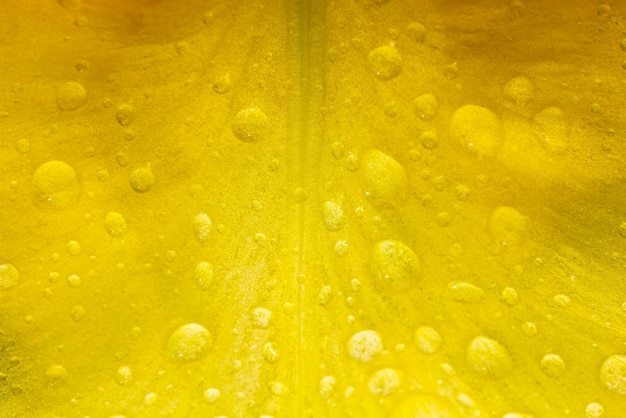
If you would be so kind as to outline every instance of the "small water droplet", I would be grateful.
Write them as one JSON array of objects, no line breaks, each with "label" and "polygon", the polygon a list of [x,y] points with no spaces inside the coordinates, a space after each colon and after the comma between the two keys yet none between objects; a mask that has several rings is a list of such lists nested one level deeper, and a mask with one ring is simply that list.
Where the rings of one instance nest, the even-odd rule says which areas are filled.
[{"label": "small water droplet", "polygon": [[421,120],[428,121],[432,120],[436,115],[438,111],[439,107],[439,103],[436,97],[432,94],[429,93],[419,96],[413,100],[413,108],[414,112]]},{"label": "small water droplet", "polygon": [[86,310],[85,309],[82,305],[77,305],[72,308],[71,312],[71,316],[74,321],[79,322],[83,320],[86,314]]},{"label": "small water droplet", "polygon": [[324,201],[322,208],[322,217],[324,222],[325,228],[329,231],[337,232],[343,228],[345,218],[343,209],[340,203],[333,201]]},{"label": "small water droplet", "polygon": [[535,88],[533,83],[525,76],[516,76],[508,81],[504,86],[502,91],[504,98],[515,103],[519,107],[523,107],[535,97]]},{"label": "small water droplet", "polygon": [[66,163],[61,161],[50,161],[39,166],[33,175],[32,180],[34,203],[39,206],[58,209],[66,207],[75,201],[80,194],[80,185],[76,173],[72,167]]},{"label": "small water droplet", "polygon": [[232,85],[230,77],[228,75],[224,75],[216,78],[213,83],[213,89],[215,93],[220,94],[226,94],[230,92]]},{"label": "small water droplet", "polygon": [[253,309],[252,316],[252,321],[254,326],[258,328],[268,328],[272,317],[272,311],[266,308],[258,307]]},{"label": "small water droplet", "polygon": [[504,248],[511,247],[517,247],[523,244],[528,238],[530,234],[530,220],[526,217],[520,214],[515,208],[503,206],[495,209],[492,214],[489,220],[489,231],[492,236],[498,245]]},{"label": "small water droplet", "polygon": [[455,281],[449,283],[447,287],[451,299],[457,302],[470,303],[477,303],[482,299],[484,295],[484,291],[480,288],[472,284],[464,282],[459,282]]},{"label": "small water droplet", "polygon": [[464,105],[456,110],[452,116],[449,128],[449,133],[452,140],[479,157],[486,156],[494,157],[500,149],[504,137],[504,133],[501,121],[495,113],[488,109],[477,105]]},{"label": "small water droplet", "polygon": [[194,270],[194,279],[201,289],[205,290],[210,287],[214,280],[214,270],[212,264],[205,261],[200,261],[196,266]]},{"label": "small water droplet", "polygon": [[279,358],[280,357],[277,349],[275,344],[271,342],[269,342],[264,344],[262,351],[262,355],[265,360],[271,363],[272,363],[276,362]]},{"label": "small water droplet", "polygon": [[126,104],[121,104],[118,109],[115,116],[117,121],[120,125],[125,127],[130,126],[134,122],[135,118],[135,112],[133,106]]},{"label": "small water droplet", "polygon": [[513,364],[509,352],[506,347],[499,342],[490,338],[484,336],[480,336],[473,339],[470,343],[467,350],[467,360],[470,367],[478,373],[486,377],[501,377],[509,373],[513,369]]},{"label": "small water droplet", "polygon": [[242,110],[235,115],[232,124],[232,131],[235,136],[242,141],[248,143],[252,143],[257,142],[264,138],[269,128],[269,124],[267,116],[259,109],[255,107],[251,107]]},{"label": "small water droplet", "polygon": [[212,228],[212,222],[209,216],[205,213],[201,213],[196,215],[192,221],[192,228],[194,235],[199,242],[205,243],[209,236],[211,232]]},{"label": "small water droplet", "polygon": [[115,376],[115,382],[121,386],[127,386],[131,384],[133,380],[133,374],[131,368],[128,366],[122,366],[117,369]]},{"label": "small water droplet", "polygon": [[76,82],[68,82],[59,87],[56,94],[56,99],[57,107],[62,111],[70,111],[77,110],[85,104],[87,100],[87,93],[84,87],[80,84]]},{"label": "small water droplet", "polygon": [[169,337],[166,347],[166,352],[168,357],[173,360],[182,361],[187,361],[194,360],[202,356],[211,348],[212,342],[211,335],[203,326],[196,323],[191,323],[180,326]]},{"label": "small water droplet", "polygon": [[348,351],[351,357],[360,362],[366,363],[370,361],[383,350],[383,345],[381,337],[376,331],[370,330],[364,330],[354,334],[350,339],[348,343]]},{"label": "small water droplet", "polygon": [[319,386],[320,396],[324,399],[328,399],[333,395],[336,385],[336,380],[334,376],[324,376],[320,381]]},{"label": "small water droplet", "polygon": [[557,377],[561,375],[565,370],[565,363],[559,355],[555,354],[546,354],[541,360],[540,364],[541,368],[546,375],[550,377]]},{"label": "small water droplet", "polygon": [[442,339],[440,335],[434,328],[427,326],[421,326],[416,330],[414,340],[417,347],[423,352],[427,354],[432,354],[439,350],[442,342]]},{"label": "small water droplet", "polygon": [[5,264],[0,264],[0,290],[4,290],[12,288],[17,285],[20,281],[20,276],[19,272],[16,267],[12,264],[7,263]]},{"label": "small water droplet", "polygon": [[605,386],[611,391],[622,395],[626,395],[626,355],[612,355],[605,360],[600,369],[600,379]]},{"label": "small water droplet", "polygon": [[519,296],[517,290],[513,288],[508,287],[504,289],[503,289],[501,297],[502,300],[509,305],[512,306],[518,303],[519,299]]},{"label": "small water droplet", "polygon": [[394,159],[388,155],[378,150],[369,150],[362,159],[361,181],[364,192],[367,198],[374,206],[387,209],[395,208],[401,205],[408,198],[408,179],[406,171],[404,167]]},{"label": "small water droplet", "polygon": [[66,247],[69,254],[73,256],[76,256],[81,254],[82,252],[82,248],[80,244],[76,241],[73,240],[68,242]]},{"label": "small water droplet", "polygon": [[586,406],[585,413],[586,418],[600,418],[604,416],[604,408],[601,404],[597,403],[593,402],[595,403],[590,403]]},{"label": "small water droplet", "polygon": [[375,244],[372,256],[372,264],[373,272],[378,284],[389,286],[398,289],[406,288],[413,285],[419,278],[421,274],[421,266],[419,258],[410,248],[400,241],[392,240],[385,240]]},{"label": "small water droplet", "polygon": [[120,213],[116,212],[110,212],[106,214],[104,221],[104,228],[111,236],[116,237],[120,237],[124,235],[127,231],[127,224],[125,218]]},{"label": "small water droplet", "polygon": [[220,390],[216,388],[209,388],[204,391],[203,395],[206,402],[210,403],[214,403],[220,398],[221,394]]},{"label": "small water droplet", "polygon": [[372,375],[368,382],[368,387],[370,392],[375,395],[382,396],[388,396],[394,393],[399,389],[401,382],[401,378],[399,373],[397,370],[389,368],[386,368],[379,370]]},{"label": "small water droplet", "polygon": [[130,177],[130,185],[133,190],[138,193],[146,193],[151,189],[154,184],[155,180],[154,175],[149,167],[140,167],[142,168],[137,168],[131,172]]},{"label": "small water droplet", "polygon": [[402,70],[402,58],[400,54],[394,46],[389,45],[379,47],[371,51],[368,56],[368,60],[371,71],[376,75],[376,77],[382,80],[390,80],[398,76]]}]

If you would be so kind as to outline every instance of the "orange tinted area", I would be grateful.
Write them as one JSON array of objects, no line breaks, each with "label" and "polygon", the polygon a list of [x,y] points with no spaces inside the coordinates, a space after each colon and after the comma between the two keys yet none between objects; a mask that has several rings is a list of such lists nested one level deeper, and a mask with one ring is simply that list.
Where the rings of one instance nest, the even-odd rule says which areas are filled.
[{"label": "orange tinted area", "polygon": [[619,1],[423,1],[393,0],[273,2],[141,0],[33,0],[0,4],[0,417],[490,417],[503,418],[626,416],[626,210],[624,206],[626,129],[622,114],[626,99],[626,7]]}]

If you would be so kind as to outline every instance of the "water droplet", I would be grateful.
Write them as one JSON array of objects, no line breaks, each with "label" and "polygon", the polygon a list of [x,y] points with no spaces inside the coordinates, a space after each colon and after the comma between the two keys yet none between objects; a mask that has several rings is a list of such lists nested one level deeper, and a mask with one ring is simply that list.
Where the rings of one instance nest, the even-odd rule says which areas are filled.
[{"label": "water droplet", "polygon": [[626,238],[626,222],[622,222],[619,226],[618,228],[618,232],[621,237]]},{"label": "water droplet", "polygon": [[16,141],[15,146],[16,151],[22,154],[24,154],[30,151],[31,146],[29,141],[25,138],[21,138]]},{"label": "water droplet", "polygon": [[413,108],[414,112],[421,120],[428,121],[432,120],[436,116],[439,107],[439,103],[435,96],[429,93],[419,96],[413,100]]},{"label": "water droplet", "polygon": [[133,106],[126,104],[122,104],[118,109],[116,113],[116,120],[120,125],[125,127],[130,126],[134,122],[135,118],[135,112]]},{"label": "water droplet", "polygon": [[71,111],[76,110],[84,105],[87,100],[87,93],[85,89],[81,84],[74,82],[68,82],[59,87],[56,94],[56,101],[58,108],[62,111]]},{"label": "water droplet", "polygon": [[394,159],[388,155],[378,150],[370,150],[365,155],[362,160],[361,180],[363,189],[367,198],[374,206],[382,208],[394,208],[399,206],[408,198],[408,179],[406,171],[404,167]]},{"label": "water droplet", "polygon": [[353,153],[349,153],[346,158],[344,164],[347,170],[353,172],[359,169],[360,165],[360,161],[357,155]]},{"label": "water droplet", "polygon": [[406,27],[406,32],[414,41],[419,42],[424,42],[427,30],[421,23],[417,22],[410,22]]},{"label": "water droplet", "polygon": [[125,219],[120,213],[116,212],[110,212],[105,215],[104,224],[105,229],[112,237],[120,237],[124,235],[127,231],[127,224]]},{"label": "water droplet", "polygon": [[73,274],[68,276],[67,281],[68,286],[72,288],[76,288],[80,286],[82,282],[80,277],[77,275]]},{"label": "water droplet", "polygon": [[489,231],[497,244],[503,247],[517,247],[524,243],[530,235],[530,220],[526,217],[522,215],[515,209],[511,207],[497,207],[491,215],[489,222]]},{"label": "water droplet", "polygon": [[122,366],[117,369],[115,376],[115,382],[121,386],[126,386],[131,384],[133,379],[133,376],[131,368],[127,366]]},{"label": "water droplet", "polygon": [[258,307],[253,309],[252,316],[252,321],[254,326],[260,328],[268,328],[270,322],[272,317],[272,312],[268,309],[262,307]]},{"label": "water droplet", "polygon": [[144,396],[144,404],[148,406],[151,406],[156,404],[158,398],[158,394],[154,392],[150,392]]},{"label": "water droplet", "polygon": [[17,285],[20,281],[20,277],[19,272],[16,267],[12,264],[0,264],[0,290],[4,290],[9,289]]},{"label": "water droplet", "polygon": [[360,362],[369,362],[378,354],[382,351],[383,347],[382,339],[376,331],[370,330],[365,330],[355,333],[350,339],[348,345],[348,350],[351,357]]},{"label": "water droplet", "polygon": [[80,187],[76,173],[72,167],[66,163],[61,161],[50,161],[38,167],[32,177],[33,194],[35,204],[51,208],[63,208],[74,202],[80,194]]},{"label": "water droplet", "polygon": [[228,75],[224,75],[216,78],[213,83],[213,89],[215,93],[220,94],[226,94],[230,92],[232,85],[230,77]]},{"label": "water droplet", "polygon": [[76,241],[72,241],[74,240],[68,242],[66,247],[69,254],[73,256],[76,256],[81,254],[82,252],[82,248],[80,244]]},{"label": "water droplet", "polygon": [[194,360],[202,356],[211,348],[212,342],[211,335],[203,326],[196,323],[189,323],[181,326],[174,331],[169,338],[166,347],[166,352],[168,357],[173,360],[184,361]]},{"label": "water droplet", "polygon": [[400,241],[392,240],[385,240],[375,244],[372,256],[372,262],[373,272],[378,284],[390,285],[392,288],[401,289],[412,286],[421,275],[421,267],[419,258],[410,248]]},{"label": "water droplet", "polygon": [[209,403],[214,403],[220,398],[221,394],[220,390],[216,388],[209,388],[204,391],[203,395],[205,400]]},{"label": "water droplet", "polygon": [[47,368],[45,373],[51,385],[55,386],[63,383],[68,377],[68,373],[64,366],[57,364],[52,364]]},{"label": "water droplet", "polygon": [[344,225],[344,214],[342,206],[338,203],[333,201],[324,201],[322,208],[322,216],[324,224],[327,230],[332,232],[338,231],[342,229]]},{"label": "water droplet", "polygon": [[423,352],[427,354],[431,354],[437,352],[441,346],[442,340],[440,335],[434,328],[427,326],[421,326],[415,331],[414,341],[417,347]]},{"label": "water droplet", "polygon": [[540,365],[543,371],[547,376],[552,377],[557,377],[561,375],[565,370],[565,363],[559,355],[555,354],[546,354],[541,360]]},{"label": "water droplet", "polygon": [[402,57],[394,46],[388,45],[390,46],[381,46],[371,51],[368,56],[369,65],[372,72],[381,80],[390,80],[398,76],[402,70]]},{"label": "water droplet", "polygon": [[612,355],[605,360],[600,369],[600,379],[605,386],[611,391],[615,392],[622,395],[626,395],[626,355]]},{"label": "water droplet", "polygon": [[349,248],[347,241],[343,240],[341,240],[336,242],[334,249],[335,255],[340,258],[342,258],[346,256],[348,252]]},{"label": "water droplet", "polygon": [[268,118],[261,110],[255,107],[240,110],[235,116],[232,123],[232,132],[237,138],[244,142],[250,143],[257,142],[265,137],[269,127]]},{"label": "water droplet", "polygon": [[194,270],[194,279],[201,289],[205,290],[210,287],[214,280],[214,270],[212,264],[205,261],[200,261],[197,265]]},{"label": "water droplet", "polygon": [[320,392],[320,396],[324,399],[328,399],[333,395],[335,388],[336,384],[336,380],[334,376],[324,376],[320,381],[319,388]]},{"label": "water droplet", "polygon": [[272,363],[276,362],[279,358],[279,354],[275,344],[271,342],[269,342],[264,344],[262,351],[262,355],[265,360],[271,363]]},{"label": "water droplet", "polygon": [[212,229],[212,221],[206,213],[200,213],[193,218],[192,224],[192,228],[194,235],[201,243],[205,243],[209,236]]},{"label": "water droplet", "polygon": [[418,139],[424,148],[429,149],[436,149],[439,145],[439,138],[436,131],[426,131],[421,134]]},{"label": "water droplet", "polygon": [[585,412],[586,414],[586,418],[601,418],[604,414],[604,408],[601,404],[597,403],[594,402],[587,405]]},{"label": "water droplet", "polygon": [[537,329],[536,324],[535,324],[531,322],[525,322],[522,326],[522,331],[526,336],[531,337],[537,334]]},{"label": "water droplet", "polygon": [[149,191],[152,187],[155,181],[154,175],[149,167],[140,167],[142,168],[137,168],[131,172],[130,177],[130,185],[133,190],[138,193],[144,193]]},{"label": "water droplet", "polygon": [[470,303],[477,303],[482,299],[484,295],[484,291],[480,288],[472,284],[464,282],[459,282],[455,281],[449,283],[447,287],[451,299],[457,302]]},{"label": "water droplet", "polygon": [[517,290],[513,288],[508,287],[504,289],[503,289],[501,297],[502,300],[509,305],[512,306],[518,303],[519,299],[519,296]]},{"label": "water droplet", "polygon": [[281,382],[273,382],[270,387],[270,389],[271,393],[277,396],[283,396],[287,394],[288,390],[287,386],[285,385]]},{"label": "water droplet", "polygon": [[484,336],[480,336],[473,339],[470,343],[467,350],[467,360],[470,367],[478,373],[486,377],[501,377],[509,373],[513,369],[513,364],[508,350],[499,342]]},{"label": "water droplet", "polygon": [[519,107],[523,107],[531,100],[535,97],[535,88],[532,82],[526,76],[516,76],[508,81],[503,88],[503,94],[504,98],[515,103]]},{"label": "water droplet", "polygon": [[339,142],[333,142],[331,145],[331,150],[332,154],[335,159],[342,159],[345,153],[345,146],[343,143]]},{"label": "water droplet", "polygon": [[307,198],[307,194],[305,189],[301,187],[298,187],[294,189],[293,194],[293,198],[296,203],[301,203],[305,202]]},{"label": "water droplet", "polygon": [[374,373],[369,380],[368,385],[369,390],[372,394],[380,396],[387,396],[396,392],[400,386],[401,380],[399,372],[390,368],[384,368]]},{"label": "water droplet", "polygon": [[79,322],[83,320],[86,314],[85,308],[81,305],[77,305],[72,308],[71,312],[71,316],[74,321]]},{"label": "water droplet", "polygon": [[497,115],[487,108],[475,105],[466,105],[457,109],[454,113],[450,123],[449,132],[451,139],[479,157],[486,156],[495,156],[499,150],[504,136],[503,128],[500,120]]}]

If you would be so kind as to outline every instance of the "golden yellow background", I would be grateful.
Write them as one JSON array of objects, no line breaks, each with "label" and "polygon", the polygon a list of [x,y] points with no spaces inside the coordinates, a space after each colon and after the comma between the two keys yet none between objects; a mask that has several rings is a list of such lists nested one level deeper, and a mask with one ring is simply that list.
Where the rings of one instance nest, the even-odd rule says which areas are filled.
[{"label": "golden yellow background", "polygon": [[345,0],[338,1],[13,0],[0,3],[0,417],[515,417],[626,417],[626,120],[626,4],[620,0]]}]

